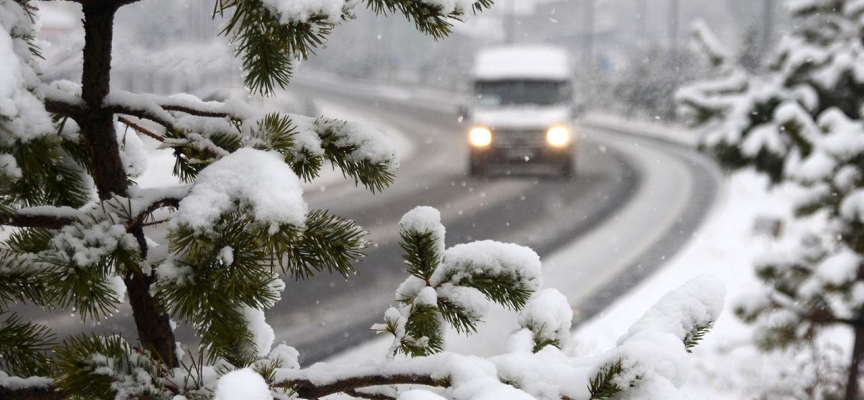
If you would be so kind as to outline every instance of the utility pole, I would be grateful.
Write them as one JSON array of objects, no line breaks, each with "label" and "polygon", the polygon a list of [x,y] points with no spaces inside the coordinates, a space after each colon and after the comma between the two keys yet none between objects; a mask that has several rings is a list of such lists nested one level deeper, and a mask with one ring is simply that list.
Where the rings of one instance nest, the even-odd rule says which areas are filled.
[{"label": "utility pole", "polygon": [[670,47],[673,53],[677,53],[678,47],[679,18],[680,7],[679,0],[669,0],[669,25]]},{"label": "utility pole", "polygon": [[638,9],[637,13],[638,17],[637,44],[643,44],[648,42],[647,37],[647,0],[638,0]]},{"label": "utility pole", "polygon": [[504,21],[505,19],[505,44],[514,44],[516,35],[516,0],[509,0],[509,10],[505,12]]},{"label": "utility pole", "polygon": [[763,56],[767,55],[768,51],[770,47],[775,23],[774,0],[764,0],[763,7],[763,24],[762,35],[761,52]]},{"label": "utility pole", "polygon": [[594,0],[585,0],[583,13],[584,17],[583,27],[584,25],[583,40],[583,57],[586,65],[589,70],[594,70],[594,21],[595,17],[594,14],[595,8]]}]

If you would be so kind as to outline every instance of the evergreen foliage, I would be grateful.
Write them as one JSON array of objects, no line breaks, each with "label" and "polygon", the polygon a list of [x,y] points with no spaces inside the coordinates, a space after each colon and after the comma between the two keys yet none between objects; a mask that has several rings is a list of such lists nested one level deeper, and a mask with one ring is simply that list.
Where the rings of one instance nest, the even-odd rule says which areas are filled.
[{"label": "evergreen foliage", "polygon": [[[66,82],[42,83],[38,76],[35,1],[0,0],[0,45],[14,43],[0,62],[21,74],[0,113],[0,225],[13,231],[0,247],[0,397],[36,399],[212,399],[227,375],[253,370],[274,397],[318,398],[336,393],[368,398],[356,389],[404,384],[471,387],[466,374],[494,390],[517,395],[571,397],[566,381],[545,384],[539,391],[518,374],[508,384],[484,375],[493,361],[443,354],[445,326],[451,326],[461,333],[475,333],[491,302],[519,311],[525,349],[532,362],[555,360],[553,367],[569,368],[568,381],[585,382],[584,370],[573,371],[561,349],[569,332],[572,310],[563,295],[550,304],[540,291],[540,259],[533,251],[519,246],[488,241],[444,247],[444,230],[436,210],[421,207],[403,218],[401,236],[408,276],[378,330],[395,336],[388,363],[350,372],[299,368],[297,351],[263,336],[264,313],[279,301],[285,278],[307,279],[323,271],[350,279],[368,244],[363,230],[352,221],[318,210],[308,210],[299,183],[315,179],[326,163],[374,193],[391,184],[398,162],[395,152],[379,134],[345,121],[265,112],[238,101],[204,102],[189,96],[170,97],[110,91],[110,68],[113,13],[134,0],[81,0],[86,36],[82,85]],[[436,0],[327,1],[342,8],[334,14],[315,3],[298,13],[277,7],[288,3],[272,0],[217,0],[213,12],[229,17],[223,33],[234,43],[250,91],[268,95],[289,82],[295,61],[307,57],[339,23],[353,18],[352,7],[362,4],[380,13],[399,13],[415,23],[417,29],[438,39],[449,33],[452,19],[490,7],[491,0],[444,2]],[[8,311],[17,303],[32,303],[48,311],[72,312],[83,321],[97,321],[110,316],[127,300],[133,311],[139,343],[133,346],[120,336],[83,333],[57,341],[51,330]],[[144,189],[134,183],[141,172],[129,152],[137,134],[148,136],[174,151],[174,175],[187,185],[176,188]],[[192,327],[201,343],[184,358],[179,354],[169,316]],[[167,245],[155,246],[148,236],[151,225],[165,226]],[[720,311],[716,304],[692,319],[704,325]],[[606,369],[597,385],[603,393],[603,380],[621,371]],[[397,352],[423,359],[395,360]],[[661,329],[654,334],[679,337]],[[669,380],[661,371],[653,379]],[[551,318],[543,309],[552,303]]]},{"label": "evergreen foliage", "polygon": [[780,43],[776,56],[766,72],[754,75],[726,59],[718,65],[723,78],[695,84],[679,92],[678,97],[683,112],[694,124],[707,128],[702,147],[730,170],[753,168],[767,175],[774,184],[796,185],[803,193],[795,199],[795,218],[810,227],[794,237],[783,238],[776,253],[767,254],[756,263],[756,274],[765,284],[765,292],[740,304],[736,311],[744,321],[758,325],[756,341],[765,350],[803,346],[819,338],[822,332],[840,324],[854,328],[855,338],[849,369],[846,399],[859,398],[859,362],[864,352],[864,304],[858,294],[864,285],[864,224],[861,197],[864,192],[864,128],[860,117],[864,102],[864,78],[861,74],[864,3],[850,0],[807,0],[789,3],[794,28]]},{"label": "evergreen foliage", "polygon": [[590,400],[594,400],[609,399],[624,391],[615,380],[624,372],[623,361],[619,359],[614,362],[604,365],[591,380],[589,384]]},{"label": "evergreen foliage", "polygon": [[713,322],[707,322],[709,323],[695,325],[693,329],[687,333],[683,341],[685,347],[688,353],[692,353],[692,349],[699,343],[710,330],[713,326]]}]

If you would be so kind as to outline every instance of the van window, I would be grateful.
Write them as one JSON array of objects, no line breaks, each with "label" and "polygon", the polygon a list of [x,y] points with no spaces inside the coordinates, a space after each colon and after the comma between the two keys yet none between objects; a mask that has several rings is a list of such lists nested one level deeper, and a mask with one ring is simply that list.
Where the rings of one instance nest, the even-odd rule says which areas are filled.
[{"label": "van window", "polygon": [[493,108],[509,106],[535,105],[546,106],[560,104],[567,104],[571,101],[570,86],[569,82],[563,81],[535,80],[498,80],[494,81],[479,81],[475,83],[475,92],[478,108]]}]

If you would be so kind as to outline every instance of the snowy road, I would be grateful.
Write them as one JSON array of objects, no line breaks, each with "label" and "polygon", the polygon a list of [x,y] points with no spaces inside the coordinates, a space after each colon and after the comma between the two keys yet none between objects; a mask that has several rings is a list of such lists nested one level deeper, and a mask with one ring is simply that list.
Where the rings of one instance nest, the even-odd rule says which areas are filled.
[{"label": "snowy road", "polygon": [[346,94],[315,85],[314,93],[330,102],[398,129],[413,143],[412,157],[404,158],[394,186],[375,196],[350,184],[321,188],[306,195],[311,205],[357,221],[368,230],[375,246],[358,266],[359,274],[347,282],[336,276],[321,275],[307,282],[289,283],[281,303],[267,315],[277,334],[277,342],[283,341],[299,349],[305,365],[372,338],[368,327],[382,316],[400,282],[406,277],[398,245],[398,222],[403,214],[419,204],[438,207],[447,230],[447,246],[474,240],[491,239],[531,246],[544,258],[545,284],[562,289],[582,318],[596,312],[651,271],[685,242],[710,208],[715,197],[719,174],[699,155],[685,148],[623,133],[593,128],[584,130],[577,153],[577,177],[573,182],[522,174],[481,179],[465,177],[467,152],[463,130],[450,109],[384,97]]}]

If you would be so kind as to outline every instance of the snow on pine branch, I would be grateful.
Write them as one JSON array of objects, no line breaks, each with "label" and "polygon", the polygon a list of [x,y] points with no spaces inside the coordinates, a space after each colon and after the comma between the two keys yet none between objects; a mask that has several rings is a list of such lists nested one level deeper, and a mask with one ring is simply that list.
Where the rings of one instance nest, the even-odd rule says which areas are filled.
[{"label": "snow on pine branch", "polygon": [[[642,399],[655,398],[685,398],[674,388],[680,388],[684,384],[689,373],[689,367],[686,358],[690,350],[713,324],[723,310],[725,294],[724,284],[713,277],[703,276],[694,279],[663,297],[636,322],[618,341],[618,347],[599,357],[606,366],[619,360],[624,370],[612,379],[616,385],[627,392],[624,398]],[[631,385],[636,386],[630,390],[625,389]]]},{"label": "snow on pine branch", "polygon": [[469,8],[475,12],[491,6],[492,0],[301,0],[261,0],[253,1],[224,0],[217,2],[215,13],[231,15],[222,32],[235,47],[235,55],[241,60],[245,86],[255,94],[273,95],[277,87],[284,88],[291,79],[296,63],[326,44],[327,37],[340,22],[354,18],[353,10],[357,5],[365,2],[367,7],[378,13],[400,13],[413,22],[418,31],[440,38],[449,35],[454,20],[459,20]]},{"label": "snow on pine branch", "polygon": [[[386,311],[384,323],[376,325],[371,329],[395,335],[387,357],[393,358],[400,352],[414,356],[433,354],[443,349],[444,322],[453,326],[457,331],[467,333],[476,332],[476,326],[485,316],[491,303],[497,303],[519,311],[541,284],[539,256],[530,249],[521,246],[490,241],[461,244],[444,251],[444,228],[440,222],[440,213],[432,207],[418,207],[404,215],[401,221],[402,247],[410,276],[398,289],[396,295],[398,305]],[[554,319],[548,326],[554,337],[562,324]],[[536,321],[534,328],[539,332],[547,325],[547,321]],[[536,335],[541,341],[549,336],[549,332]],[[531,313],[533,317],[544,318],[549,314]]]},{"label": "snow on pine branch", "polygon": [[693,40],[698,48],[709,57],[712,64],[716,67],[726,64],[731,57],[731,53],[719,40],[704,20],[699,19],[693,22],[691,28],[693,35]]},{"label": "snow on pine branch", "polygon": [[29,141],[54,132],[54,127],[51,118],[36,91],[40,83],[38,66],[34,56],[39,53],[35,40],[36,33],[31,17],[32,10],[25,9],[23,4],[12,0],[0,0],[0,146],[10,146],[17,140]]},{"label": "snow on pine branch", "polygon": [[123,123],[138,131],[163,142],[163,147],[175,148],[179,178],[188,181],[194,179],[203,167],[243,147],[278,151],[296,174],[307,181],[316,177],[324,162],[328,161],[349,177],[373,190],[382,190],[390,183],[399,164],[398,154],[391,140],[383,134],[360,123],[341,121],[322,117],[315,119],[300,115],[276,113],[249,105],[238,99],[230,99],[223,103],[202,101],[192,95],[184,94],[167,97],[148,94],[134,94],[126,92],[113,92],[106,97],[106,107],[111,111],[155,122],[161,126],[121,119]]},{"label": "snow on pine branch", "polygon": [[[420,398],[497,399],[587,399],[591,397],[588,382],[597,379],[598,372],[611,360],[619,360],[620,367],[607,377],[610,385],[616,385],[623,398],[683,398],[680,389],[688,374],[686,340],[701,337],[723,308],[724,288],[716,279],[703,277],[695,279],[661,299],[621,340],[618,347],[598,357],[584,359],[569,356],[557,347],[547,346],[535,352],[519,350],[484,359],[445,352],[427,356],[348,366],[319,363],[305,369],[277,368],[273,376],[272,387],[293,389],[300,398],[317,398],[340,392],[359,393],[378,393],[379,386],[413,384],[411,392],[388,391],[390,397]],[[559,294],[543,291],[540,302],[548,304],[560,302]],[[441,388],[433,391],[419,388],[417,384]],[[560,315],[550,320],[563,320]]]},{"label": "snow on pine branch", "polygon": [[275,152],[243,148],[218,160],[200,172],[188,196],[180,201],[178,211],[172,219],[174,226],[183,225],[200,232],[209,232],[222,217],[238,208],[251,216],[253,220],[273,230],[284,224],[299,226],[304,224],[308,208],[302,197],[302,189],[298,178],[283,160],[282,156]]}]

